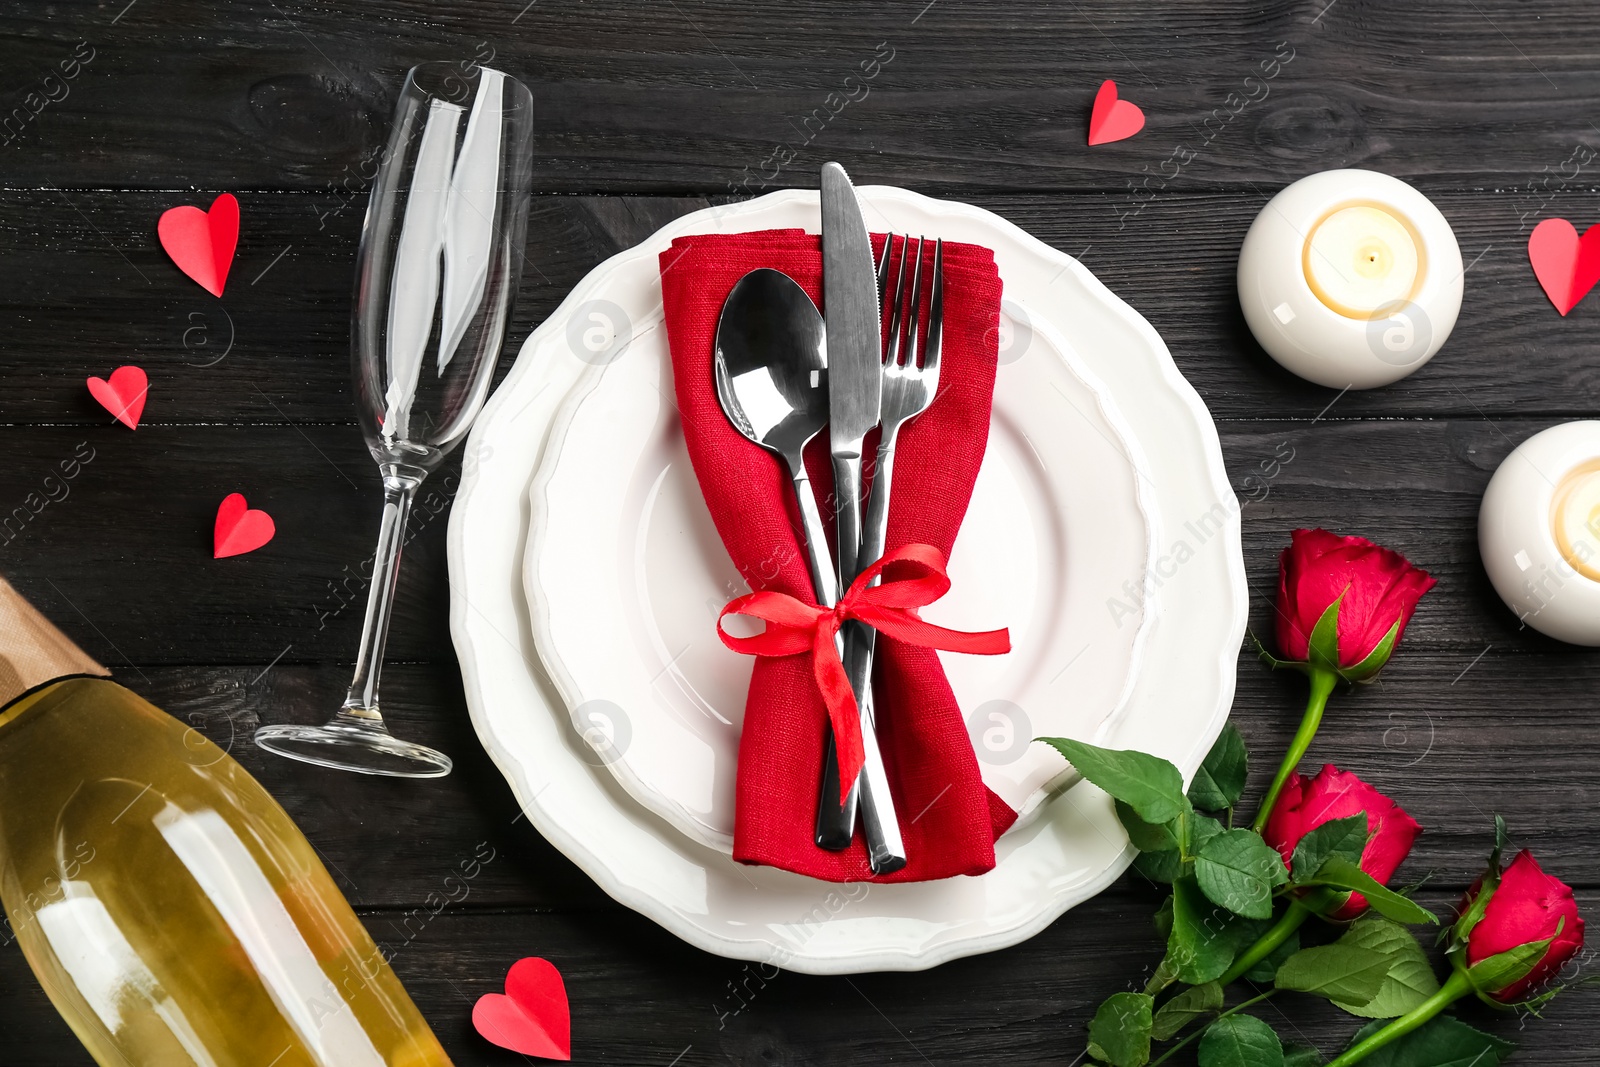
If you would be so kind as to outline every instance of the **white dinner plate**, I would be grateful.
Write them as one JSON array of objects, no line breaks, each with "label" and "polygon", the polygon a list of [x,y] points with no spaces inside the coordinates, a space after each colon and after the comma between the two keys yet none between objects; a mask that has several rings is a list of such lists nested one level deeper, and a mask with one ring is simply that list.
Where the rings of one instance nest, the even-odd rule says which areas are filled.
[{"label": "white dinner plate", "polygon": [[[719,540],[690,464],[675,405],[670,354],[656,293],[622,292],[620,282],[600,294],[620,306],[649,309],[632,319],[629,343],[585,372],[555,417],[551,438],[530,490],[531,527],[524,576],[536,649],[576,726],[631,796],[694,839],[732,854],[739,737],[753,659],[728,650],[715,635],[718,612],[731,597],[749,591]],[[1041,317],[1013,304],[1006,358],[997,375],[991,435],[965,522],[949,561],[953,591],[922,614],[933,622],[969,631],[1009,627],[1014,650],[999,657],[940,654],[988,786],[1026,822],[1072,770],[1053,748],[1029,743],[1034,736],[1092,737],[1131,691],[1139,637],[1152,602],[1113,612],[1106,607],[1141,585],[1152,561],[1149,527],[1140,505],[1141,462],[1109,397]],[[1017,320],[1031,322],[1027,358],[1014,358]]]},{"label": "white dinner plate", "polygon": [[[1045,805],[1031,825],[997,842],[997,868],[983,876],[914,884],[835,886],[770,868],[745,866],[684,836],[629,797],[574,728],[536,653],[521,579],[529,526],[528,489],[560,406],[606,348],[606,319],[625,338],[652,308],[624,309],[601,293],[659,293],[657,257],[677,235],[819,225],[816,192],[787,191],[687,215],[592,271],[525,343],[516,364],[481,414],[470,440],[449,530],[453,630],[473,724],[534,826],[617,899],[706,951],[818,974],[918,968],[1020,942],[1114,881],[1134,855],[1106,795],[1082,783]],[[1159,600],[1128,700],[1088,741],[1160,754],[1192,775],[1227,718],[1247,606],[1237,503],[1228,485],[1214,425],[1152,327],[1079,264],[987,211],[891,188],[860,188],[869,227],[983,244],[993,249],[1010,302],[1067,339],[1084,366],[1108,388],[1149,471],[1141,490],[1155,553],[1144,583],[1106,611],[1129,610],[1135,601]],[[1041,355],[1024,342],[1018,360]]]}]

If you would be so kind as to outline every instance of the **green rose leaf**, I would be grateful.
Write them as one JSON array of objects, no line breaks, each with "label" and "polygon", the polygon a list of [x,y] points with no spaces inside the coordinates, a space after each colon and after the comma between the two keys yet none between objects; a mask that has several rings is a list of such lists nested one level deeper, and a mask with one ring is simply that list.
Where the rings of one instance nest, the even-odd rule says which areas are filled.
[{"label": "green rose leaf", "polygon": [[1380,952],[1358,946],[1335,943],[1300,950],[1284,962],[1275,976],[1276,988],[1322,996],[1340,1003],[1366,1004],[1379,993],[1388,970],[1389,958]]},{"label": "green rose leaf", "polygon": [[1189,847],[1191,856],[1196,855],[1214,838],[1225,832],[1227,828],[1219,821],[1207,815],[1196,813],[1190,817],[1190,840]]},{"label": "green rose leaf", "polygon": [[1307,833],[1297,844],[1293,852],[1290,865],[1297,881],[1314,877],[1330,857],[1338,855],[1358,865],[1368,840],[1368,818],[1362,813],[1324,823]]},{"label": "green rose leaf", "polygon": [[1197,854],[1195,872],[1199,885],[1209,899],[1235,913],[1249,918],[1264,919],[1271,918],[1273,890],[1287,882],[1288,873],[1279,854],[1250,829],[1226,830],[1212,838]]},{"label": "green rose leaf", "polygon": [[1507,825],[1503,817],[1497,813],[1494,817],[1495,843],[1488,861],[1488,868],[1498,876],[1501,870],[1502,856],[1509,842],[1509,833]]},{"label": "green rose leaf", "polygon": [[1438,923],[1438,917],[1408,898],[1386,887],[1360,869],[1358,865],[1339,855],[1333,855],[1325,861],[1315,877],[1298,884],[1305,885],[1323,885],[1360,892],[1374,910],[1391,919],[1405,924]]},{"label": "green rose leaf", "polygon": [[[1414,1031],[1375,1051],[1361,1061],[1363,1067],[1497,1067],[1514,1048],[1512,1044],[1479,1031],[1449,1015],[1441,1015]],[[1374,1024],[1358,1033],[1352,1043],[1356,1043],[1382,1025]]]},{"label": "green rose leaf", "polygon": [[1173,921],[1173,896],[1169,894],[1154,914],[1153,922],[1158,932],[1164,938],[1170,937]]},{"label": "green rose leaf", "polygon": [[1183,990],[1166,1003],[1154,1015],[1151,1036],[1158,1040],[1170,1040],[1196,1019],[1220,1010],[1224,1001],[1222,987],[1215,982],[1210,982]]},{"label": "green rose leaf", "polygon": [[1117,799],[1115,806],[1117,815],[1134,846],[1142,852],[1161,852],[1180,848],[1180,818],[1163,823],[1148,823],[1127,803]]},{"label": "green rose leaf", "polygon": [[1247,774],[1247,753],[1243,738],[1231,723],[1226,725],[1189,786],[1188,797],[1195,807],[1202,810],[1213,811],[1232,808],[1238,803],[1245,785]]},{"label": "green rose leaf", "polygon": [[1214,906],[1199,888],[1194,875],[1184,875],[1174,882],[1172,920],[1167,952],[1161,966],[1187,985],[1199,985],[1218,979],[1232,963],[1240,947],[1232,925],[1233,916],[1225,910]]},{"label": "green rose leaf", "polygon": [[1313,628],[1308,640],[1308,661],[1312,667],[1335,673],[1339,672],[1339,657],[1337,635],[1337,620],[1344,592],[1327,607]]},{"label": "green rose leaf", "polygon": [[1161,824],[1177,818],[1187,807],[1181,774],[1170,762],[1141,752],[1112,750],[1061,737],[1037,738],[1057,749],[1088,781],[1129,806],[1147,823]]},{"label": "green rose leaf", "polygon": [[1299,931],[1294,931],[1275,949],[1244,975],[1245,979],[1258,984],[1265,985],[1273,983],[1278,970],[1286,960],[1301,949]]},{"label": "green rose leaf", "polygon": [[1468,968],[1467,975],[1476,989],[1490,993],[1504,989],[1527,977],[1545,956],[1553,939],[1546,939],[1528,943],[1486,958]]},{"label": "green rose leaf", "polygon": [[1284,1067],[1284,1054],[1280,1040],[1270,1026],[1254,1016],[1238,1014],[1218,1019],[1209,1026],[1201,1038],[1198,1049],[1198,1060],[1200,1067]]},{"label": "green rose leaf", "polygon": [[1284,1067],[1323,1067],[1325,1061],[1319,1052],[1314,1048],[1308,1046],[1292,1045],[1285,1048],[1284,1053]]},{"label": "green rose leaf", "polygon": [[[1133,868],[1150,880],[1170,885],[1189,869],[1189,864],[1182,854],[1181,849],[1167,848],[1157,853],[1141,853],[1133,857]],[[1205,847],[1207,841],[1222,832],[1222,824],[1209,816],[1204,816],[1196,811],[1189,811],[1189,850],[1191,854]]]},{"label": "green rose leaf", "polygon": [[1357,682],[1370,681],[1386,664],[1392,654],[1400,632],[1400,620],[1398,617],[1384,637],[1362,661],[1339,672],[1346,681]]},{"label": "green rose leaf", "polygon": [[1123,992],[1114,994],[1103,1001],[1089,1025],[1089,1054],[1095,1058],[1116,1067],[1144,1067],[1150,1056],[1153,997],[1142,993]]},{"label": "green rose leaf", "polygon": [[1446,953],[1460,952],[1465,950],[1471,932],[1482,919],[1486,912],[1487,906],[1498,886],[1498,878],[1491,866],[1490,870],[1485,873],[1470,904],[1461,914],[1448,934],[1451,943]]},{"label": "green rose leaf", "polygon": [[1399,1017],[1419,1006],[1439,990],[1439,984],[1423,949],[1413,934],[1403,926],[1380,916],[1368,914],[1358,919],[1336,944],[1362,948],[1382,954],[1388,961],[1382,984],[1375,996],[1363,1003],[1353,1003],[1336,997],[1332,998],[1335,1004],[1351,1014],[1370,1019],[1389,1019]]},{"label": "green rose leaf", "polygon": [[1185,865],[1180,852],[1176,849],[1152,852],[1139,852],[1133,863],[1133,868],[1140,874],[1154,883],[1170,884],[1183,874]]},{"label": "green rose leaf", "polygon": [[1174,965],[1169,960],[1164,958],[1158,965],[1147,982],[1144,992],[1152,996],[1158,995],[1175,981],[1177,977]]}]

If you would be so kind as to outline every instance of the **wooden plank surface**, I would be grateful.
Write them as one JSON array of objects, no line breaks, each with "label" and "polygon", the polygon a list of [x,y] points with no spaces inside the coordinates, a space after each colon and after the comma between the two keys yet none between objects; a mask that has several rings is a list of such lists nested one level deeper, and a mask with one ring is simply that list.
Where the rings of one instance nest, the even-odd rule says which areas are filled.
[{"label": "wooden plank surface", "polygon": [[[377,521],[377,482],[350,405],[348,339],[351,270],[370,170],[403,69],[419,60],[491,61],[529,81],[541,109],[528,263],[501,368],[587,271],[677,216],[748,193],[813,183],[817,164],[838,158],[859,182],[894,183],[989,208],[1082,262],[1154,324],[1217,419],[1229,475],[1241,499],[1254,628],[1270,633],[1276,556],[1295,525],[1360,533],[1405,552],[1439,577],[1381,682],[1338,697],[1309,760],[1335,759],[1396,796],[1428,828],[1405,870],[1430,906],[1448,906],[1477,874],[1495,812],[1593,907],[1600,902],[1600,859],[1587,844],[1596,795],[1598,657],[1523,629],[1490,589],[1475,548],[1478,498],[1509,449],[1550,424],[1600,414],[1593,299],[1562,319],[1543,301],[1525,256],[1528,230],[1546,216],[1594,222],[1600,160],[1600,8],[1574,0],[1276,0],[1247,4],[910,0],[880,5],[724,0],[457,3],[107,1],[3,7],[0,47],[0,570],[126,683],[229,749],[294,815],[378,940],[396,944],[395,967],[459,1065],[515,1063],[470,1033],[469,1007],[519,955],[545,955],[563,967],[573,999],[577,1061],[631,1065],[1074,1064],[1084,1049],[1083,1024],[1101,997],[1138,982],[1160,953],[1148,919],[1158,895],[1132,875],[1021,946],[916,974],[776,978],[690,948],[611,900],[529,826],[469,724],[449,637],[444,537],[460,459],[425,485],[401,583],[384,694],[397,734],[450,751],[459,771],[438,783],[376,781],[303,768],[258,753],[247,738],[261,722],[319,721],[344,697]],[[1234,296],[1234,261],[1247,226],[1275,190],[1306,173],[1342,165],[1387,170],[1423,188],[1452,223],[1469,266],[1462,318],[1444,352],[1415,376],[1383,390],[1337,395],[1282,372],[1249,337]],[[161,210],[238,194],[246,222],[225,298],[214,299],[177,274],[153,239]],[[0,930],[0,1062],[23,1067],[89,1062]],[[1473,1021],[1524,1044],[1517,1062],[1575,1066],[1600,1059],[1592,990],[1578,990],[1530,1024],[1469,1009]],[[1242,648],[1234,719],[1261,754],[1286,744],[1305,694],[1297,678],[1270,675]],[[208,534],[218,498],[237,489],[276,516],[279,537],[253,555],[213,563]],[[109,424],[81,382],[130,361],[151,372],[152,396],[137,434]],[[1090,96],[1107,76],[1149,116],[1138,138],[1090,150],[1082,137]],[[417,929],[405,920],[480,842],[496,850],[468,895]],[[1353,1029],[1351,1020],[1285,999],[1275,1022],[1328,1050]]]},{"label": "wooden plank surface", "polygon": [[[0,64],[17,105],[84,41],[93,52],[62,98],[25,125],[9,181],[89,187],[327,187],[345,179],[380,142],[399,77],[415,61],[486,58],[527,77],[543,114],[535,144],[536,182],[553,192],[706,191],[753,179],[771,186],[805,185],[818,164],[836,157],[858,178],[966,192],[975,189],[1122,190],[1182,144],[1199,153],[1183,170],[1181,189],[1197,191],[1219,182],[1241,188],[1335,165],[1358,163],[1459,188],[1519,186],[1568,159],[1576,145],[1600,146],[1590,115],[1600,99],[1592,74],[1600,11],[1569,0],[1383,3],[1295,0],[1097,4],[902,0],[866,8],[847,0],[796,5],[764,0],[557,4],[504,0],[443,8],[426,0],[232,3],[220,12],[206,3],[140,3],[123,15],[117,2],[39,9],[16,3],[0,34]],[[1115,76],[1151,117],[1141,141],[1089,151],[1081,133],[1093,85]],[[769,162],[783,145],[796,153],[786,166]]]},{"label": "wooden plank surface", "polygon": [[[0,237],[15,276],[0,296],[0,328],[8,339],[8,358],[0,370],[5,422],[104,424],[108,421],[79,386],[82,377],[137,357],[154,382],[144,419],[151,425],[204,423],[354,423],[349,380],[348,315],[352,266],[364,200],[332,216],[330,202],[305,192],[247,192],[240,195],[246,221],[225,301],[215,299],[182,276],[154,242],[155,222],[166,206],[208,198],[188,192],[0,191]],[[1437,193],[1436,201],[1453,226],[1467,263],[1467,295],[1455,334],[1434,360],[1393,387],[1339,396],[1290,375],[1265,355],[1249,333],[1234,297],[1236,259],[1245,232],[1270,195],[1264,188],[1235,194],[1195,193],[1140,202],[1107,194],[1076,196],[977,194],[967,197],[1080,260],[1157,327],[1182,370],[1219,420],[1393,418],[1578,417],[1592,412],[1600,384],[1600,339],[1586,325],[1599,311],[1582,304],[1565,319],[1550,313],[1524,252],[1533,217],[1520,218],[1513,198],[1468,192]],[[592,267],[680,215],[709,206],[707,197],[543,197],[535,201],[520,299],[501,366],[508,367],[521,341]],[[1556,197],[1541,214],[1579,218],[1594,195],[1571,193]]]}]

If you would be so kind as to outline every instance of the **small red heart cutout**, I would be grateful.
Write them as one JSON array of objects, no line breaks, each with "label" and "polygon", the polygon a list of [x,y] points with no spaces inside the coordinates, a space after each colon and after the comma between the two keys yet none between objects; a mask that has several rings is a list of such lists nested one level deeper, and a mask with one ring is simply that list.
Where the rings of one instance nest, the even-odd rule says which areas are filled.
[{"label": "small red heart cutout", "polygon": [[270,515],[263,511],[249,509],[244,496],[238,492],[226,496],[218,508],[214,530],[214,559],[250,552],[266,544],[275,534],[275,525]]},{"label": "small red heart cutout", "polygon": [[1139,132],[1145,124],[1145,115],[1139,107],[1128,101],[1119,99],[1115,82],[1107,78],[1098,90],[1093,106],[1088,129],[1088,145],[1093,146],[1113,142],[1128,138]]},{"label": "small red heart cutout", "polygon": [[188,205],[172,208],[163,213],[158,222],[158,235],[163,248],[182,271],[214,296],[221,297],[234,255],[240,227],[240,211],[237,199],[229,192],[216,197],[208,212]]},{"label": "small red heart cutout", "polygon": [[1560,314],[1564,316],[1600,281],[1600,224],[1590,227],[1580,239],[1574,226],[1566,219],[1552,218],[1539,223],[1530,236],[1528,246],[1529,257],[1539,283]]},{"label": "small red heart cutout", "polygon": [[493,1044],[527,1055],[556,1060],[570,1061],[570,1010],[563,979],[555,966],[543,958],[529,957],[518,961],[509,969],[505,984],[506,994],[485,994],[473,1005],[472,1020],[478,1033]]},{"label": "small red heart cutout", "polygon": [[88,378],[86,384],[93,398],[117,419],[131,429],[136,429],[146,401],[148,389],[148,379],[145,371],[137,366],[130,365],[117,368],[108,380],[93,376]]}]

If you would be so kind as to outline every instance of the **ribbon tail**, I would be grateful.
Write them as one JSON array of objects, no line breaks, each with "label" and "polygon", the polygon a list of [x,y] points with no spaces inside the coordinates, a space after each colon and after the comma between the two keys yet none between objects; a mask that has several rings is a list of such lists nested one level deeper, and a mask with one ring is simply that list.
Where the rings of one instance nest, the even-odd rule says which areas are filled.
[{"label": "ribbon tail", "polygon": [[984,655],[1005,654],[1011,650],[1008,628],[977,632],[953,630],[927,622],[904,610],[868,607],[852,612],[852,616],[870,625],[886,636],[915,645],[947,651]]},{"label": "ribbon tail", "polygon": [[836,756],[839,767],[840,805],[843,806],[864,764],[864,744],[862,736],[859,707],[830,632],[824,641],[819,637],[813,647],[813,672],[825,703],[834,733]]}]

